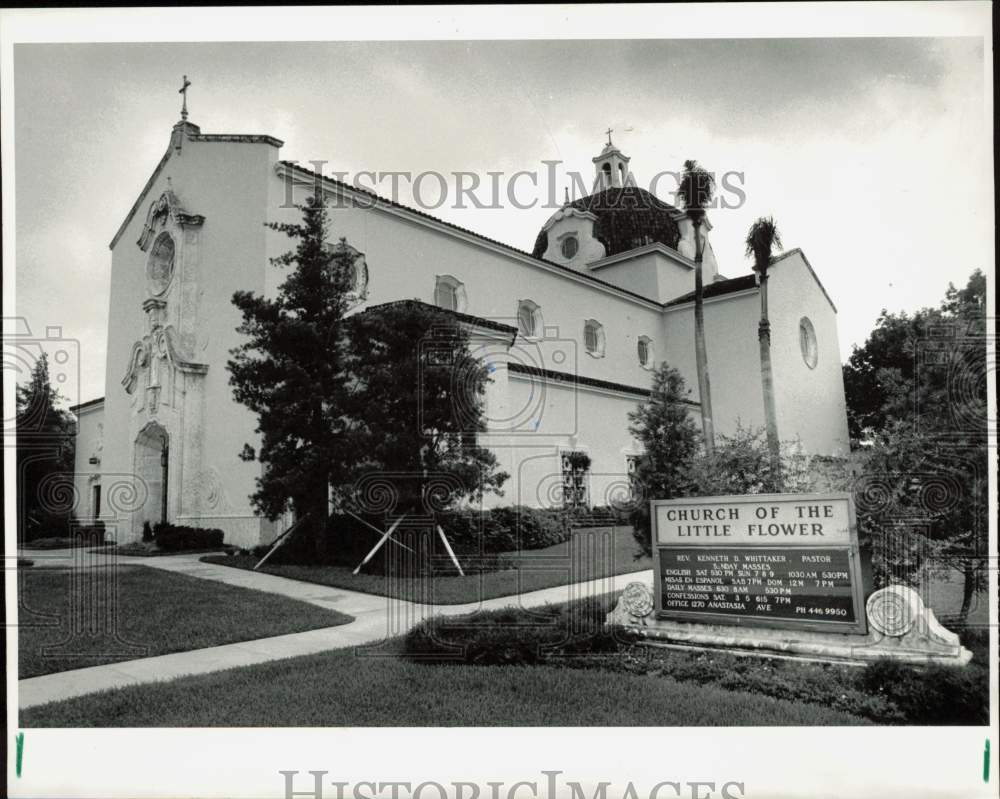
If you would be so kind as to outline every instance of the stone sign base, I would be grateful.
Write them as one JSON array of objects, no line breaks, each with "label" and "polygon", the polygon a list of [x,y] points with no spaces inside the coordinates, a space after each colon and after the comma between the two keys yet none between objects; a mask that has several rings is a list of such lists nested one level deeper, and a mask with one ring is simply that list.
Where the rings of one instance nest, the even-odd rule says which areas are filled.
[{"label": "stone sign base", "polygon": [[971,659],[972,653],[960,644],[958,636],[941,625],[931,609],[927,608],[917,592],[908,587],[896,585],[874,592],[866,604],[869,631],[866,635],[800,631],[789,629],[681,622],[654,617],[651,587],[643,583],[630,583],[605,623],[623,627],[646,639],[648,644],[734,650],[738,653],[862,664],[885,658],[918,665],[966,665]]}]

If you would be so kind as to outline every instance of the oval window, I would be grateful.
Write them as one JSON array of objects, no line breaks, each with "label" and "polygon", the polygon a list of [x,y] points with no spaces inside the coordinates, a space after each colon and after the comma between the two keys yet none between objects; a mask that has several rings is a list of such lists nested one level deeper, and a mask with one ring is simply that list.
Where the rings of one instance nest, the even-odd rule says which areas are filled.
[{"label": "oval window", "polygon": [[150,254],[147,269],[147,274],[150,290],[155,296],[164,293],[169,285],[173,275],[175,256],[175,247],[173,239],[168,233],[163,232],[155,241]]},{"label": "oval window", "polygon": [[561,251],[564,258],[571,259],[578,253],[578,240],[574,235],[563,239],[561,246]]},{"label": "oval window", "polygon": [[818,351],[816,335],[812,324],[808,317],[802,317],[799,327],[800,337],[800,346],[803,359],[807,366],[811,369],[816,367],[818,360]]}]

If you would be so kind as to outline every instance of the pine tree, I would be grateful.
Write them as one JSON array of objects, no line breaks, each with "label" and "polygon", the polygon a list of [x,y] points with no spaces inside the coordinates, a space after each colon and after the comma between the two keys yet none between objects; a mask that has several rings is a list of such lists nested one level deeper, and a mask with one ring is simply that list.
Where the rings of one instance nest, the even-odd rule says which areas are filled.
[{"label": "pine tree", "polygon": [[[394,491],[392,514],[434,514],[444,512],[467,500],[478,501],[488,492],[498,492],[509,475],[499,470],[495,454],[478,444],[478,434],[485,432],[485,388],[490,379],[486,366],[470,352],[468,333],[451,313],[416,301],[398,301],[353,315],[348,321],[348,368],[352,393],[344,410],[351,428],[352,449],[359,457],[350,470],[350,481],[360,486],[370,476],[382,476]],[[338,494],[347,498],[349,487],[345,484]]]},{"label": "pine tree", "polygon": [[327,518],[329,485],[343,483],[345,470],[354,457],[346,445],[346,425],[342,415],[345,398],[344,348],[344,319],[354,300],[352,258],[344,248],[336,249],[328,245],[329,217],[321,198],[309,198],[301,208],[302,223],[267,223],[272,230],[282,232],[296,242],[295,249],[271,260],[272,266],[290,270],[273,300],[243,290],[235,293],[232,300],[244,317],[237,331],[248,337],[245,343],[233,349],[228,364],[235,398],[258,416],[259,450],[246,443],[240,456],[245,460],[259,460],[263,468],[251,500],[256,510],[273,521],[290,508],[319,541]]},{"label": "pine tree", "polygon": [[644,495],[637,503],[632,514],[632,523],[635,537],[643,551],[649,554],[652,546],[649,507],[649,499],[667,499],[685,496],[690,488],[689,469],[699,447],[698,429],[684,401],[688,394],[682,377],[677,370],[664,363],[654,372],[652,392],[648,400],[629,414],[630,432],[645,448],[636,468],[636,480]]},{"label": "pine tree", "polygon": [[17,494],[19,518],[19,534],[22,540],[69,535],[72,516],[71,491],[64,485],[56,486],[53,481],[72,483],[75,423],[70,413],[57,407],[62,398],[50,381],[47,356],[43,353],[33,367],[30,383],[17,387],[16,394]]}]

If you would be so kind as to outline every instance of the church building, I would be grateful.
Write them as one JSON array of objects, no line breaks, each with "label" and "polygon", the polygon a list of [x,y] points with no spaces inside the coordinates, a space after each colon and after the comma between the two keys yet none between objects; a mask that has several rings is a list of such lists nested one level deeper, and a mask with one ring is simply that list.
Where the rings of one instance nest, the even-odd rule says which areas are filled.
[{"label": "church building", "polygon": [[[690,390],[689,408],[699,418],[693,327],[695,229],[686,213],[636,186],[628,158],[610,141],[594,159],[594,193],[565,203],[544,223],[529,253],[280,159],[281,141],[268,135],[204,134],[184,113],[170,134],[169,146],[110,242],[112,262],[104,397],[75,407],[79,423],[76,469],[81,518],[105,517],[109,533],[119,541],[138,539],[146,521],[222,528],[228,543],[247,547],[271,541],[284,527],[255,515],[248,501],[261,466],[237,457],[246,442],[255,445],[256,418],[233,398],[226,367],[241,319],[230,298],[239,289],[274,297],[284,273],[268,260],[290,249],[289,239],[263,223],[300,221],[299,204],[320,189],[327,197],[335,246],[351,248],[359,292],[366,297],[357,310],[403,300],[435,304],[457,314],[492,374],[485,404],[489,430],[481,438],[512,477],[491,504],[559,505],[568,502],[605,506],[626,489],[641,448],[628,432],[628,414],[649,395],[652,372],[663,360],[680,370]],[[847,454],[848,438],[835,306],[801,249],[776,257],[769,277],[769,308],[778,430],[782,440],[798,440],[809,454]],[[716,434],[764,424],[757,332],[761,301],[755,274],[723,278],[704,221],[704,317]],[[733,269],[743,253],[720,253]]]}]

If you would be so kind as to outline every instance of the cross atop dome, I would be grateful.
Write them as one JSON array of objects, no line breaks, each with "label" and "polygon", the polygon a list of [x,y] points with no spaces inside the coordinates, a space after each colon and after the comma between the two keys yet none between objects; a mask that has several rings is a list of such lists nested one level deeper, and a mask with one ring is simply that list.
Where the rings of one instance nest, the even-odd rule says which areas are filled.
[{"label": "cross atop dome", "polygon": [[611,136],[613,128],[609,127],[606,131],[607,141],[600,154],[592,159],[596,169],[595,182],[595,192],[611,188],[622,188],[629,179],[629,170],[628,165],[630,158],[622,153],[613,143]]}]

